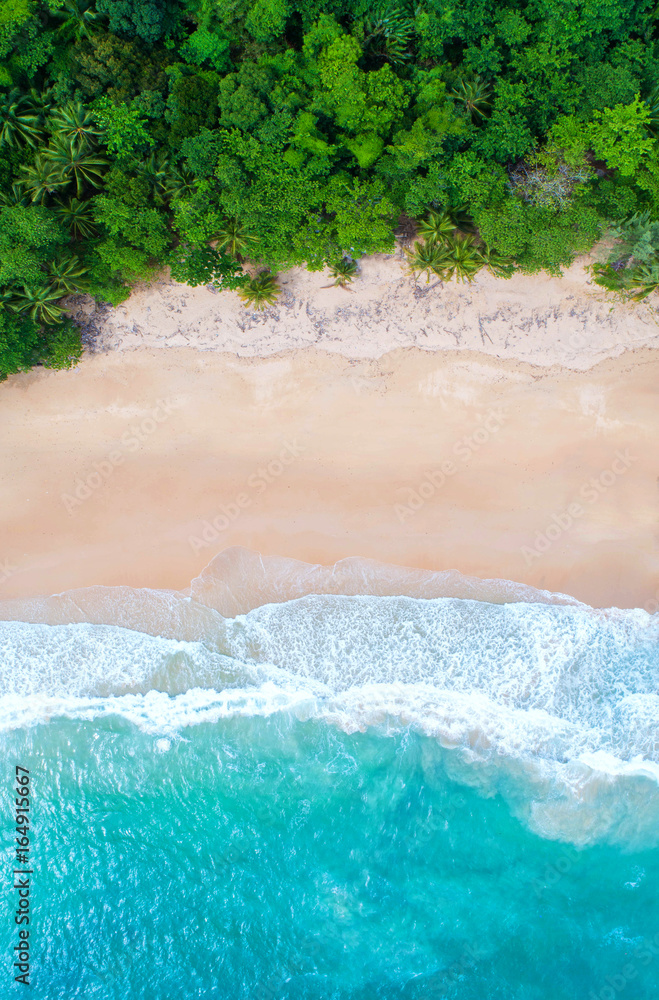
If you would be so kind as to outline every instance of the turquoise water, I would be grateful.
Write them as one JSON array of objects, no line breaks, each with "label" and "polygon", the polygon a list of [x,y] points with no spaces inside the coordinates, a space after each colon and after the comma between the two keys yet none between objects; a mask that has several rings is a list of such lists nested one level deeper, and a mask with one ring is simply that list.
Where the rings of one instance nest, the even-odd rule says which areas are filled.
[{"label": "turquoise water", "polygon": [[[32,775],[34,869],[32,995],[42,1000],[150,998],[369,1000],[428,998],[543,1000],[617,996],[642,1000],[659,997],[659,629],[649,614],[531,603],[495,604],[470,600],[318,596],[256,609],[232,619],[171,594],[168,626],[141,611],[144,631],[111,624],[126,615],[106,601],[100,622],[55,625],[0,622],[2,650],[1,744],[8,790],[14,763],[28,766]],[[15,932],[7,918],[0,927],[7,997],[26,989],[11,982],[10,958]],[[10,899],[10,854],[4,851],[3,894]],[[13,819],[3,812],[3,844],[11,843]]]}]

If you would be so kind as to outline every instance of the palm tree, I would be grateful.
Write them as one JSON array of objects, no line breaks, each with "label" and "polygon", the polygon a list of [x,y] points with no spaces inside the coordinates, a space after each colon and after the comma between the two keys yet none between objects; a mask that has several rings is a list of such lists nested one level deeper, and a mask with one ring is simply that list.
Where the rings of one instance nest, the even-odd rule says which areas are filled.
[{"label": "palm tree", "polygon": [[185,197],[195,192],[194,175],[182,168],[174,166],[167,155],[163,150],[151,152],[147,159],[137,167],[138,174],[146,180],[152,189],[155,203],[162,208],[173,200]]},{"label": "palm tree", "polygon": [[224,221],[215,236],[218,248],[222,250],[226,250],[229,254],[237,259],[243,258],[248,250],[250,245],[254,243],[254,237],[246,226],[236,218],[232,218]]},{"label": "palm tree", "polygon": [[33,147],[36,146],[41,135],[40,117],[30,106],[30,100],[27,95],[23,95],[15,88],[0,98],[0,147],[17,145],[22,142]]},{"label": "palm tree", "polygon": [[326,287],[339,287],[346,288],[349,283],[353,281],[358,269],[357,263],[353,260],[347,257],[343,257],[342,259],[328,267],[331,276],[334,280],[331,286],[323,286]]},{"label": "palm tree", "polygon": [[60,322],[65,310],[57,304],[62,297],[62,293],[56,290],[50,285],[44,285],[38,288],[23,287],[21,291],[15,291],[7,304],[10,309],[15,312],[29,315],[34,321],[48,324]]},{"label": "palm tree", "polygon": [[452,96],[462,103],[474,122],[485,118],[487,110],[490,106],[489,98],[492,92],[477,74],[472,80],[460,79],[451,92]]},{"label": "palm tree", "polygon": [[12,207],[16,206],[25,207],[31,202],[25,188],[24,182],[20,181],[12,184],[10,189],[0,193],[0,204],[8,207]]},{"label": "palm tree", "polygon": [[52,16],[63,22],[56,31],[68,40],[80,41],[81,38],[90,38],[94,28],[98,23],[100,16],[97,12],[89,8],[87,4],[78,0],[64,0],[62,9],[50,12]]},{"label": "palm tree", "polygon": [[49,116],[48,123],[56,134],[68,140],[76,140],[81,143],[86,142],[91,146],[102,133],[88,109],[84,107],[80,101],[70,101],[66,104]]},{"label": "palm tree", "polygon": [[645,99],[645,101],[650,113],[649,119],[646,123],[646,127],[651,134],[656,138],[659,134],[659,85],[651,91]]},{"label": "palm tree", "polygon": [[72,198],[67,202],[57,199],[53,207],[54,213],[63,224],[68,227],[74,239],[88,239],[94,236],[97,232],[94,222],[92,207],[90,201],[82,201],[76,198]]},{"label": "palm tree", "polygon": [[60,136],[56,136],[45,150],[43,156],[59,173],[65,184],[75,180],[77,197],[81,199],[84,189],[85,183],[93,187],[99,187],[103,172],[109,161],[104,157],[90,150],[87,145],[72,139],[66,139]]},{"label": "palm tree", "polygon": [[450,237],[456,227],[452,219],[447,210],[440,212],[430,209],[426,217],[417,223],[417,228],[419,236],[426,241],[440,242]]},{"label": "palm tree", "polygon": [[509,279],[513,275],[515,268],[513,259],[501,254],[496,250],[485,246],[479,248],[479,254],[484,266],[496,277]]},{"label": "palm tree", "polygon": [[152,151],[146,160],[137,166],[138,175],[146,180],[152,190],[154,203],[163,208],[169,200],[168,191],[168,185],[171,179],[173,169],[165,150]]},{"label": "palm tree", "polygon": [[626,264],[623,260],[616,262],[595,263],[591,268],[597,284],[626,298],[640,301],[659,289],[659,262],[655,260],[644,264]]},{"label": "palm tree", "polygon": [[595,277],[595,282],[599,285],[611,291],[617,292],[624,296],[626,290],[625,266],[621,262],[617,267],[615,263],[603,262],[605,263],[597,262],[592,265],[591,270]]},{"label": "palm tree", "polygon": [[238,289],[238,293],[244,304],[263,311],[267,306],[274,304],[281,290],[277,283],[277,277],[270,272],[265,270],[249,280],[245,285]]},{"label": "palm tree", "polygon": [[47,269],[50,279],[51,288],[57,291],[60,296],[85,291],[89,284],[83,279],[88,270],[77,257],[72,255],[48,263]]},{"label": "palm tree", "polygon": [[464,233],[473,233],[476,229],[473,219],[469,212],[467,204],[463,204],[457,207],[448,208],[447,212],[455,228]]},{"label": "palm tree", "polygon": [[403,4],[399,7],[392,3],[386,3],[364,21],[365,36],[363,44],[364,50],[387,60],[394,65],[403,63],[411,57],[410,49],[415,30],[414,17],[403,9]]},{"label": "palm tree", "polygon": [[448,281],[454,277],[459,281],[471,281],[484,264],[484,260],[472,235],[460,236],[456,235],[447,245],[448,261],[445,273]]},{"label": "palm tree", "polygon": [[43,121],[52,110],[56,103],[56,101],[51,89],[40,92],[34,88],[30,88],[29,94],[25,94],[25,101],[26,107]]},{"label": "palm tree", "polygon": [[169,167],[169,175],[163,187],[163,194],[168,202],[190,196],[195,193],[196,188],[194,175],[190,172],[181,167]]},{"label": "palm tree", "polygon": [[629,290],[630,297],[637,301],[644,299],[659,288],[659,263],[655,262],[649,264],[645,264],[633,269],[631,274],[627,282]]},{"label": "palm tree", "polygon": [[406,251],[409,268],[415,278],[420,274],[425,272],[427,276],[426,283],[428,283],[432,272],[443,280],[446,267],[448,263],[448,258],[446,246],[430,240],[422,242],[415,242],[413,251]]},{"label": "palm tree", "polygon": [[39,153],[35,156],[34,164],[30,166],[25,165],[20,168],[23,175],[22,182],[33,203],[42,204],[47,197],[67,186],[68,181],[62,177],[61,173],[53,163],[48,161],[43,154]]}]

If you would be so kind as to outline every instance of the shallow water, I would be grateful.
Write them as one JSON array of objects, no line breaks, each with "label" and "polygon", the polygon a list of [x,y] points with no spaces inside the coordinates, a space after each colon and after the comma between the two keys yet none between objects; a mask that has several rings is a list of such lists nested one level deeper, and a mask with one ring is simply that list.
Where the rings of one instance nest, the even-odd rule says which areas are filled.
[{"label": "shallow water", "polygon": [[[0,733],[3,761],[30,767],[33,787],[33,995],[41,1000],[151,998],[417,998],[544,1000],[579,997],[656,998],[659,988],[659,622],[643,611],[598,610],[495,580],[473,600],[475,583],[451,579],[451,597],[318,594],[254,607],[265,591],[286,597],[304,584],[280,572],[251,595],[209,571],[185,594],[100,588],[21,606],[24,621],[0,621]],[[0,928],[2,955],[10,955],[16,929],[5,919]],[[230,600],[253,609],[225,618]],[[440,584],[416,577],[407,590]],[[4,813],[3,833],[10,841],[13,820]],[[393,570],[387,587],[404,588]],[[4,865],[5,899],[11,873]]]}]

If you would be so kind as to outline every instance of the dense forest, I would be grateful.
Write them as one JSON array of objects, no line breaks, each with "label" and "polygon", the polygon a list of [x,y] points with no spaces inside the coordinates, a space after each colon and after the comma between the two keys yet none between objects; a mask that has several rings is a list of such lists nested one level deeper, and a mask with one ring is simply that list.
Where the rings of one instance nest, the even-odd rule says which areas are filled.
[{"label": "dense forest", "polygon": [[64,297],[83,292],[115,305],[127,296],[130,284],[168,264],[177,280],[235,288],[255,307],[274,300],[277,270],[296,264],[319,270],[327,264],[338,284],[351,281],[360,255],[392,250],[398,227],[417,233],[409,254],[412,271],[467,280],[482,266],[504,276],[515,270],[557,272],[607,232],[615,247],[596,269],[597,281],[628,296],[643,296],[659,284],[659,47],[656,0],[253,0],[0,0],[0,376],[38,364],[67,367],[81,355],[79,333],[64,313]]}]

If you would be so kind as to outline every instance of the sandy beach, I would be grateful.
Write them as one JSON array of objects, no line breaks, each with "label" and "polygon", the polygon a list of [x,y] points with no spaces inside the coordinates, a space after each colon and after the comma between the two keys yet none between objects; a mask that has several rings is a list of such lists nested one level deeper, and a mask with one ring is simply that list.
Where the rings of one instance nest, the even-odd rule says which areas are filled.
[{"label": "sandy beach", "polygon": [[358,277],[347,290],[329,286],[329,274],[296,268],[279,276],[282,292],[275,306],[261,313],[246,310],[235,292],[219,292],[207,286],[192,288],[171,282],[166,273],[150,284],[137,287],[129,299],[115,309],[96,307],[92,299],[80,298],[72,309],[85,331],[85,340],[95,351],[183,347],[236,354],[241,357],[265,357],[308,346],[354,359],[376,359],[396,349],[415,347],[428,351],[474,351],[494,358],[523,361],[542,367],[558,365],[584,371],[601,361],[644,346],[659,348],[659,325],[653,300],[628,305],[592,283],[588,268],[595,255],[577,261],[559,278],[544,273],[501,280],[482,270],[471,284],[414,281],[407,271],[403,250],[362,260]]},{"label": "sandy beach", "polygon": [[[479,578],[500,578],[567,594],[596,606],[654,607],[659,589],[658,476],[657,462],[659,357],[652,348],[659,335],[651,305],[611,307],[584,285],[583,268],[565,279],[526,278],[433,290],[431,301],[466,332],[460,343],[437,318],[427,343],[419,347],[418,308],[408,277],[406,302],[399,287],[388,287],[390,310],[376,326],[377,283],[354,293],[325,289],[326,324],[342,330],[342,340],[327,332],[305,347],[308,328],[298,323],[305,283],[323,276],[303,274],[290,311],[257,316],[243,311],[242,347],[236,343],[234,298],[163,283],[138,291],[96,329],[94,349],[73,372],[38,371],[12,378],[0,387],[0,414],[4,444],[0,597],[32,596],[98,583],[183,589],[216,554],[231,546],[328,565],[354,555],[427,570],[451,570]],[[224,317],[210,345],[208,297]],[[356,309],[355,328],[342,325],[340,310]],[[405,340],[405,302],[414,303]],[[366,312],[358,355],[359,309]]]}]

